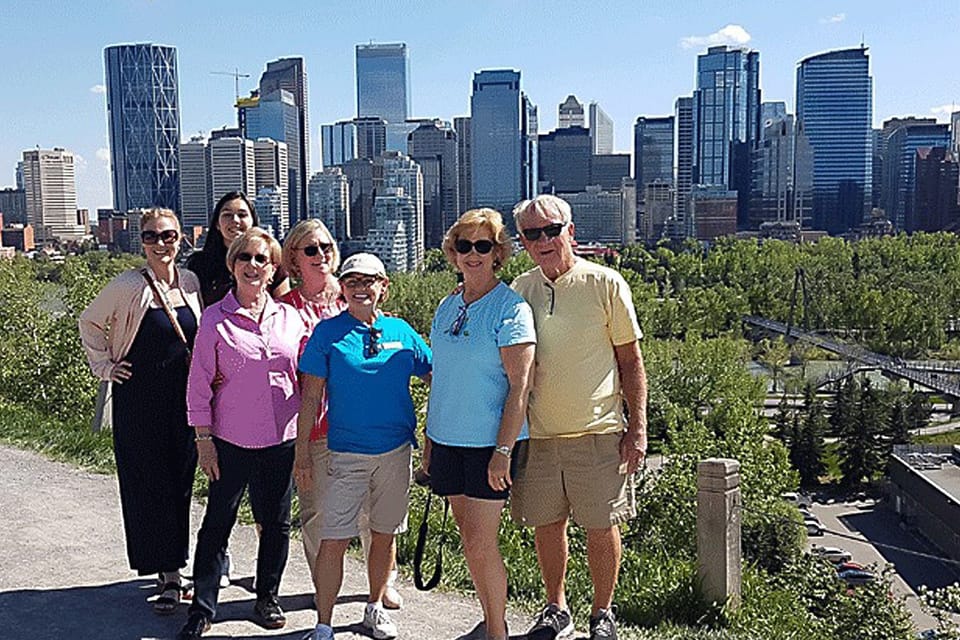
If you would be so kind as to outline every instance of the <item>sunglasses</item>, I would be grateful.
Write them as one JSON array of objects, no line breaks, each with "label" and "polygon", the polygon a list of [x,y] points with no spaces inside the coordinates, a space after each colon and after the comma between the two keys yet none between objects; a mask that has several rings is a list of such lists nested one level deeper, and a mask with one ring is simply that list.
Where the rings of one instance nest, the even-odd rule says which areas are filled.
[{"label": "sunglasses", "polygon": [[332,251],[333,247],[332,243],[324,243],[320,243],[299,248],[307,257],[315,257],[321,253],[327,254]]},{"label": "sunglasses", "polygon": [[352,289],[361,288],[367,288],[371,287],[380,281],[378,278],[369,277],[371,278],[357,278],[345,279],[340,283],[346,288]]},{"label": "sunglasses", "polygon": [[151,230],[142,231],[140,235],[142,243],[151,245],[161,242],[165,244],[171,244],[180,239],[180,233],[176,230],[172,229],[168,229],[159,233]]},{"label": "sunglasses", "polygon": [[566,226],[566,223],[555,223],[538,228],[523,229],[521,232],[522,236],[527,240],[532,242],[538,240],[543,233],[548,238],[554,238],[558,236]]},{"label": "sunglasses", "polygon": [[248,252],[239,252],[236,257],[236,261],[243,262],[251,262],[257,266],[263,267],[271,263],[270,257],[264,254],[252,254]]},{"label": "sunglasses", "polygon": [[365,357],[369,358],[374,357],[382,350],[380,339],[382,336],[382,330],[371,326],[369,330],[369,340],[365,347]]},{"label": "sunglasses", "polygon": [[457,253],[464,255],[468,254],[474,249],[478,254],[485,255],[491,252],[495,245],[492,241],[483,239],[473,242],[463,239],[459,239],[454,242],[454,247]]},{"label": "sunglasses", "polygon": [[449,333],[454,336],[458,336],[461,333],[468,318],[467,313],[468,305],[461,306],[458,314],[450,328]]}]

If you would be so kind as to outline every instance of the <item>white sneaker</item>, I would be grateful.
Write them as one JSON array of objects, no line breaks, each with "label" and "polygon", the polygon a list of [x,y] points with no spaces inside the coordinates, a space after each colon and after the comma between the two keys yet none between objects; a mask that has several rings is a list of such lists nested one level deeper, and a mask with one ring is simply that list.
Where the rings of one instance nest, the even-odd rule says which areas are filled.
[{"label": "white sneaker", "polygon": [[388,640],[397,637],[397,628],[380,603],[368,603],[365,609],[363,622],[362,625],[371,631],[373,637],[377,640]]},{"label": "white sneaker", "polygon": [[334,640],[334,633],[332,627],[324,624],[318,624],[313,631],[306,635],[302,640]]}]

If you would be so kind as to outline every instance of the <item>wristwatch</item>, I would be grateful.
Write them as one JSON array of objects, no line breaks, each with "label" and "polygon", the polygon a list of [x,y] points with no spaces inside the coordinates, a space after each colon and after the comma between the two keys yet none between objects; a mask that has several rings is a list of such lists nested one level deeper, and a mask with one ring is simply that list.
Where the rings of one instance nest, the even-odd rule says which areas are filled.
[{"label": "wristwatch", "polygon": [[505,445],[497,445],[494,449],[495,452],[500,454],[504,456],[509,459],[512,455],[512,447]]}]

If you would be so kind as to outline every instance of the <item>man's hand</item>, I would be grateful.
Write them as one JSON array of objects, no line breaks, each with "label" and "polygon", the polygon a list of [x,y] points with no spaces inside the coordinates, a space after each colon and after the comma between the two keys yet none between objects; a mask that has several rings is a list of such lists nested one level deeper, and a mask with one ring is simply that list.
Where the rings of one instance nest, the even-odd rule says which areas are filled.
[{"label": "man's hand", "polygon": [[294,480],[299,494],[302,495],[313,491],[312,461],[308,452],[304,452],[297,448],[295,453],[294,470]]},{"label": "man's hand", "polygon": [[646,455],[647,445],[645,429],[635,429],[624,432],[621,438],[619,449],[621,462],[627,464],[627,471],[628,475],[634,474],[638,469],[640,464]]}]

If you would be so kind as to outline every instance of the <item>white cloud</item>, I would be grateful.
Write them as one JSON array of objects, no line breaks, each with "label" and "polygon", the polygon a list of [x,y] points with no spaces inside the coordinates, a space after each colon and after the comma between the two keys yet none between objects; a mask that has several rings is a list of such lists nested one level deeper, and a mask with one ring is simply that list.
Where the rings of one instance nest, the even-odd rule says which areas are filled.
[{"label": "white cloud", "polygon": [[846,14],[841,12],[826,18],[821,18],[820,21],[821,24],[835,24],[843,22],[846,18]]},{"label": "white cloud", "polygon": [[96,84],[91,86],[89,90],[91,93],[98,94],[106,94],[106,86],[103,84]]},{"label": "white cloud", "polygon": [[938,121],[949,122],[952,113],[960,111],[960,105],[955,104],[948,104],[932,107],[930,109],[930,113],[936,116]]},{"label": "white cloud", "polygon": [[110,158],[110,151],[106,148],[102,147],[97,149],[95,154],[97,159],[103,162],[109,162]]},{"label": "white cloud", "polygon": [[707,46],[726,45],[743,45],[749,42],[752,36],[740,25],[732,24],[728,24],[719,30],[706,36],[689,36],[682,38],[680,44],[685,49]]}]

